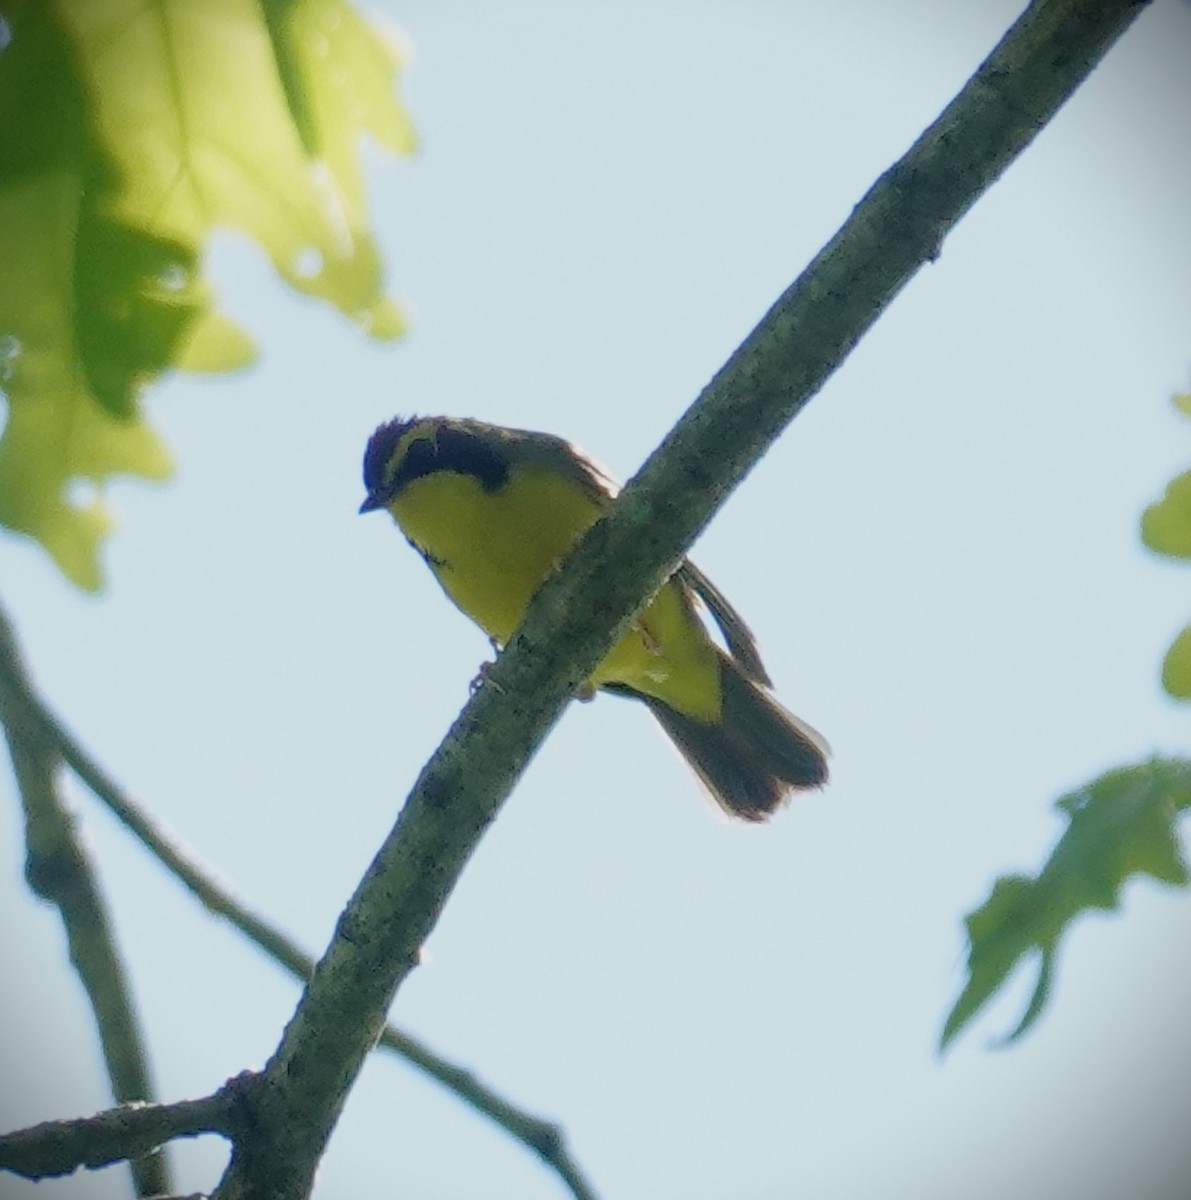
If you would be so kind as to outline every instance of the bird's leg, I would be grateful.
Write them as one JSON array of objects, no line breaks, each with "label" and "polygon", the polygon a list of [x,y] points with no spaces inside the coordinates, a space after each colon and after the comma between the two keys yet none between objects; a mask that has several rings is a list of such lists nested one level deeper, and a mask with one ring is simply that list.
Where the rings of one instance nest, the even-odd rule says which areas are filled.
[{"label": "bird's leg", "polygon": [[[495,661],[484,661],[480,666],[476,674],[469,684],[469,695],[477,692],[482,685],[487,684],[503,694],[504,690],[490,675],[491,668],[495,665]],[[494,637],[489,637],[489,642],[494,654],[499,655],[501,647],[498,641]]]}]

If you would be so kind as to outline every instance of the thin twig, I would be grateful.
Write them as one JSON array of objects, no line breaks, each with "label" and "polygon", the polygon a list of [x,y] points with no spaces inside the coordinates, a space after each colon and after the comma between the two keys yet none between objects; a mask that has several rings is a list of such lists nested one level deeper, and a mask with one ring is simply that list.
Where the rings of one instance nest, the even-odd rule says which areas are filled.
[{"label": "thin twig", "polygon": [[170,1104],[132,1103],[108,1110],[91,1117],[43,1123],[0,1136],[0,1168],[33,1180],[65,1175],[81,1168],[94,1169],[151,1154],[155,1148],[173,1139],[215,1133],[232,1140],[239,1130],[242,1095],[255,1077],[247,1072],[224,1085],[218,1092],[205,1098]]},{"label": "thin twig", "polygon": [[[25,815],[26,849],[26,877],[33,892],[58,908],[68,943],[69,956],[92,1008],[114,1100],[122,1103],[150,1101],[155,1094],[143,1035],[132,998],[131,987],[99,881],[60,787],[61,757],[53,741],[45,737],[39,723],[30,721],[22,698],[30,688],[10,624],[0,610],[0,714]],[[165,1152],[147,1147],[129,1162],[138,1196],[160,1195],[172,1189]]]},{"label": "thin twig", "polygon": [[[303,984],[314,970],[314,961],[292,939],[254,912],[202,867],[137,804],[86,751],[39,696],[25,673],[7,668],[7,656],[0,653],[0,704],[7,702],[36,733],[158,861],[210,912],[223,918]],[[564,1132],[558,1124],[525,1112],[481,1082],[473,1073],[451,1062],[408,1033],[386,1023],[378,1044],[412,1064],[533,1151],[565,1182],[576,1200],[595,1200],[595,1194],[569,1153]],[[0,605],[0,634],[13,643],[11,627]]]}]

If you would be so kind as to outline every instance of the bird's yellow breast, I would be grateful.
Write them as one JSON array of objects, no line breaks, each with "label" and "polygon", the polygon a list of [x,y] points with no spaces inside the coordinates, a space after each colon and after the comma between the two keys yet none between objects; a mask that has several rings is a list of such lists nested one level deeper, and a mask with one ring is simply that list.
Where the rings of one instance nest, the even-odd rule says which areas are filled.
[{"label": "bird's yellow breast", "polygon": [[[389,507],[401,530],[425,558],[451,600],[499,644],[509,641],[533,595],[599,515],[603,506],[572,480],[537,464],[516,464],[499,486],[489,490],[473,475],[442,470],[417,478],[402,488]],[[663,700],[692,716],[710,720],[718,715],[720,704],[719,670],[713,647],[683,588],[673,579],[664,586],[596,670],[593,684],[620,683]]]},{"label": "bird's yellow breast", "polygon": [[600,514],[597,506],[584,492],[555,474],[540,469],[516,469],[500,488],[488,492],[475,476],[440,470],[405,486],[391,508],[406,537],[422,552],[452,601],[499,643],[508,641],[538,586]]}]

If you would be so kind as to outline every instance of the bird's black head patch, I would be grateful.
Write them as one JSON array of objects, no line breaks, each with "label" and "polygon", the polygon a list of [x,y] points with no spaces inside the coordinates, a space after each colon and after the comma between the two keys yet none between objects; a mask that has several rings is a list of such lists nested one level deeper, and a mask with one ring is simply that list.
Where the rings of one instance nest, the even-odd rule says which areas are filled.
[{"label": "bird's black head patch", "polygon": [[491,492],[503,485],[508,475],[508,465],[501,445],[477,428],[443,419],[397,418],[377,428],[369,440],[364,456],[363,473],[367,496],[361,512],[381,507],[390,501],[410,482],[439,471],[448,471],[476,478],[485,491]]},{"label": "bird's black head patch", "polygon": [[386,493],[390,491],[387,475],[394,453],[404,434],[416,422],[416,418],[406,421],[396,418],[379,426],[369,438],[363,460],[363,481],[369,498],[382,503]]}]

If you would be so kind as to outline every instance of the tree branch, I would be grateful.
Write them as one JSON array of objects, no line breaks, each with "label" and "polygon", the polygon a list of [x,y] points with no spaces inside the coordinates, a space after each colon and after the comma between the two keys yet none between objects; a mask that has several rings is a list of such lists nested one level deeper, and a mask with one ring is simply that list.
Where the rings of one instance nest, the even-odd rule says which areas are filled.
[{"label": "tree branch", "polygon": [[[10,620],[0,604],[0,721],[6,728],[19,727],[73,771],[118,820],[206,909],[230,924],[302,984],[310,977],[316,963],[296,942],[249,908],[196,862],[134,801],[77,741],[37,693],[21,664]],[[475,1076],[393,1025],[385,1025],[378,1044],[417,1067],[526,1146],[563,1179],[577,1200],[593,1200],[594,1194],[571,1155],[561,1126],[518,1108]],[[161,1180],[147,1195],[168,1189],[168,1180]],[[116,1094],[118,1100],[145,1098]]]},{"label": "tree branch", "polygon": [[167,1105],[139,1103],[123,1105],[88,1118],[48,1122],[0,1136],[0,1168],[33,1180],[68,1174],[82,1167],[94,1169],[151,1154],[158,1147],[172,1139],[214,1133],[233,1140],[241,1126],[242,1097],[257,1076],[247,1073],[231,1080],[210,1097]]},{"label": "tree branch", "polygon": [[[4,614],[0,611],[0,723],[4,730],[25,815],[26,849],[26,877],[33,892],[58,908],[66,935],[70,958],[92,1007],[114,1099],[120,1102],[152,1100],[154,1090],[143,1037],[131,995],[131,989],[101,888],[60,787],[60,755],[35,722],[29,721],[21,698],[30,687],[12,632]],[[165,1154],[147,1146],[145,1157],[134,1157],[130,1164],[136,1191],[139,1196],[159,1195],[172,1189]]]},{"label": "tree branch", "polygon": [[[207,910],[226,921],[303,984],[314,970],[314,960],[289,937],[251,909],[187,854],[124,790],[86,750],[53,713],[21,668],[11,623],[0,604],[0,722],[8,711],[20,727],[34,731],[33,735],[73,771],[132,834]],[[564,1132],[558,1124],[525,1112],[484,1084],[475,1074],[449,1061],[410,1034],[386,1024],[378,1043],[425,1073],[537,1154],[568,1185],[576,1200],[593,1200],[594,1194],[569,1152]]]},{"label": "tree branch", "polygon": [[317,1163],[362,1062],[381,1030],[385,1013],[488,824],[561,711],[647,596],[657,589],[722,502],[922,264],[937,257],[945,234],[1041,129],[1141,10],[1147,0],[1036,0],[959,94],[901,161],[882,176],[825,249],[765,316],[558,573],[536,596],[519,630],[423,771],[391,832],[342,915],[336,933],[266,1069],[255,1103],[255,1137],[238,1148],[217,1191],[220,1200],[298,1200],[308,1194]]}]

